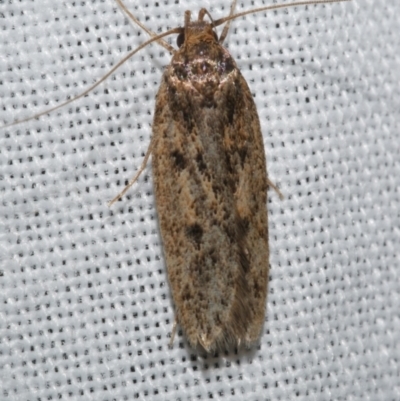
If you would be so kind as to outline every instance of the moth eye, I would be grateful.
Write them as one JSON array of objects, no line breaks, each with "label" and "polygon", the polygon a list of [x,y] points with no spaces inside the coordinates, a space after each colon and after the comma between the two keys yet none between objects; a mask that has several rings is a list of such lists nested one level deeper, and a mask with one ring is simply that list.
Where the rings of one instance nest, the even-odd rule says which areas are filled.
[{"label": "moth eye", "polygon": [[182,46],[185,40],[185,38],[184,33],[180,33],[177,38],[177,46],[180,47]]}]

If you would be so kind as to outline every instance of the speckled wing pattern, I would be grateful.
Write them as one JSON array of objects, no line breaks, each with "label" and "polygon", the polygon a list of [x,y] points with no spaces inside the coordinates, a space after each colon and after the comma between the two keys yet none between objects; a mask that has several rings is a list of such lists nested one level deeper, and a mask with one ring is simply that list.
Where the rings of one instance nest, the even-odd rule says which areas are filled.
[{"label": "speckled wing pattern", "polygon": [[227,50],[219,44],[208,23],[192,23],[184,45],[178,50],[164,73],[157,97],[153,127],[154,142],[152,156],[156,201],[169,279],[176,310],[177,319],[192,346],[201,345],[207,352],[243,344],[249,345],[258,339],[264,322],[269,264],[268,229],[266,198],[268,184],[264,148],[257,111],[247,84]]}]

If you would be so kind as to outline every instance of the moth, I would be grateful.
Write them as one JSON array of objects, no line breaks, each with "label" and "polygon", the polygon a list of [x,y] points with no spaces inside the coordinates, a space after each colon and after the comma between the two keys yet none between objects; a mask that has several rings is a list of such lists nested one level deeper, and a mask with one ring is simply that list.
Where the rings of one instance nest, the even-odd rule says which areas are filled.
[{"label": "moth", "polygon": [[[200,9],[197,20],[191,21],[191,11],[186,11],[183,27],[170,30],[160,35],[156,35],[143,26],[126,8],[120,0],[116,0],[125,13],[153,37],[130,53],[97,83],[81,94],[63,104],[24,120],[35,118],[65,105],[85,95],[102,82],[130,57],[149,43],[156,41],[172,53],[172,58],[163,75],[157,96],[153,124],[153,137],[141,168],[127,186],[110,204],[121,198],[143,170],[151,154],[157,208],[170,286],[176,311],[176,321],[183,329],[191,346],[204,348],[207,352],[243,345],[250,346],[260,337],[265,318],[269,263],[268,219],[266,202],[268,187],[276,188],[268,179],[263,141],[257,110],[249,88],[232,57],[223,45],[231,20],[252,13],[291,6],[328,3],[347,0],[304,1],[290,4],[273,5],[235,14],[236,0],[232,4],[229,16],[214,21],[207,9]],[[177,34],[177,51],[161,38],[171,34]],[[214,28],[226,23],[219,38]]]}]

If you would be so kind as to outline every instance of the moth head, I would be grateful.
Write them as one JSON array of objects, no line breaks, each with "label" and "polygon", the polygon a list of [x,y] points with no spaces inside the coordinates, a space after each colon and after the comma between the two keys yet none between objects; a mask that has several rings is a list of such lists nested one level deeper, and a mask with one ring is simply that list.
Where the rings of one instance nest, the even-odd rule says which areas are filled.
[{"label": "moth head", "polygon": [[[182,32],[178,34],[176,42],[178,47],[180,48],[185,42],[186,37],[195,36],[196,36],[195,29],[192,29],[195,27],[189,27],[188,30],[182,30]],[[218,42],[218,37],[217,33],[213,30],[209,24],[205,24],[210,27],[210,31],[213,39],[216,42]],[[197,28],[196,31],[200,31]],[[201,34],[201,32],[198,33]]]},{"label": "moth head", "polygon": [[[199,37],[203,41],[212,41],[219,42],[218,36],[214,29],[214,22],[210,13],[203,7],[199,12],[197,21],[191,21],[191,13],[189,10],[185,12],[185,16],[184,27],[178,35],[177,40],[177,45],[180,49],[186,42],[197,41]],[[209,23],[203,20],[207,15],[211,22]]]}]

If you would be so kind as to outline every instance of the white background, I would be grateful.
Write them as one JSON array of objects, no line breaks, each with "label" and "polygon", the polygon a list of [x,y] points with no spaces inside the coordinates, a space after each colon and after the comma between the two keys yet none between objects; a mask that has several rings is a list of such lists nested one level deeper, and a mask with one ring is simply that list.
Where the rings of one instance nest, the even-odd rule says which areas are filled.
[{"label": "white background", "polygon": [[[174,317],[155,211],[150,165],[125,198],[110,209],[106,204],[138,170],[150,140],[154,100],[169,53],[155,44],[141,51],[89,96],[45,117],[0,130],[0,400],[7,400],[239,400],[400,400],[400,279],[400,88],[399,2],[395,0],[358,0],[347,3],[293,8],[248,16],[234,22],[226,43],[254,94],[264,135],[269,174],[285,195],[284,202],[269,190],[270,281],[266,321],[259,348],[211,356],[195,353],[180,332],[170,350],[168,345]],[[130,24],[112,0],[71,1],[29,0],[1,0],[0,5],[0,119],[1,125],[43,110],[81,92],[107,72],[113,64],[148,37]],[[125,3],[149,28],[158,33],[183,24],[184,10],[191,9],[196,17],[199,5],[192,1],[129,1]],[[228,1],[201,2],[217,19],[228,14]],[[240,11],[263,5],[245,0],[236,7]]]}]

